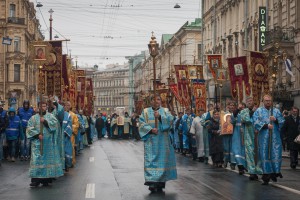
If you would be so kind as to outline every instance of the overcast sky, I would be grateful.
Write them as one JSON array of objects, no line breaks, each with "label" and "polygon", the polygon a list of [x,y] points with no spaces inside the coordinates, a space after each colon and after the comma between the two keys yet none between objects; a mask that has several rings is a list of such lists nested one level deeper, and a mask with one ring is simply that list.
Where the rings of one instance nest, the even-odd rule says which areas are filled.
[{"label": "overcast sky", "polygon": [[[126,62],[125,56],[131,56],[137,54],[146,49],[151,37],[151,33],[153,30],[160,44],[162,34],[174,34],[186,21],[190,22],[201,15],[200,0],[63,0],[30,0],[35,3],[40,2],[44,7],[37,8],[37,16],[40,21],[42,32],[47,40],[49,39],[49,20],[50,14],[47,12],[52,8],[54,12],[53,15],[53,36],[58,35],[60,39],[70,39],[71,41],[64,45],[64,53],[71,54],[73,58],[78,56],[78,65],[81,67],[87,66],[91,67],[97,64],[100,68],[104,68],[105,64],[118,63],[122,64]],[[178,9],[173,8],[177,2],[182,7]]]}]

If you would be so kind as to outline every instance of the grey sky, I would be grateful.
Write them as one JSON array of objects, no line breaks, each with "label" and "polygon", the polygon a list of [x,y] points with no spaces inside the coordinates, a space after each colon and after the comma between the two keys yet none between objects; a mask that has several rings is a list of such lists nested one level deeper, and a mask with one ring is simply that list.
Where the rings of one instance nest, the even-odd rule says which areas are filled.
[{"label": "grey sky", "polygon": [[[196,18],[200,16],[200,0],[118,0],[36,0],[30,0],[33,2],[41,2],[44,6],[37,10],[37,16],[41,24],[41,29],[48,41],[50,32],[46,29],[49,27],[49,12],[50,8],[54,9],[53,18],[53,36],[58,35],[60,40],[66,38],[72,40],[64,45],[64,53],[71,52],[73,58],[78,56],[78,66],[92,66],[96,63],[101,68],[110,63],[122,63],[126,62],[125,56],[129,56],[137,54],[146,49],[153,30],[159,43],[161,40],[161,34],[174,33],[187,21],[191,22]],[[180,5],[180,9],[173,8],[176,3]]]}]

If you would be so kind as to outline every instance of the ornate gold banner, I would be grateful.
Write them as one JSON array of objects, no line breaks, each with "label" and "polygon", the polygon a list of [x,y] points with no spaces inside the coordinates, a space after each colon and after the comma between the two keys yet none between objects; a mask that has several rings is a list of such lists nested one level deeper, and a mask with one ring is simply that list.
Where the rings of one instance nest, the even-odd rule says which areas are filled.
[{"label": "ornate gold banner", "polygon": [[269,92],[269,88],[268,75],[269,75],[268,68],[268,61],[264,54],[263,53],[255,52],[250,52],[250,59],[252,74],[252,87],[253,99],[256,105],[259,105],[261,99],[264,94],[268,94]]}]

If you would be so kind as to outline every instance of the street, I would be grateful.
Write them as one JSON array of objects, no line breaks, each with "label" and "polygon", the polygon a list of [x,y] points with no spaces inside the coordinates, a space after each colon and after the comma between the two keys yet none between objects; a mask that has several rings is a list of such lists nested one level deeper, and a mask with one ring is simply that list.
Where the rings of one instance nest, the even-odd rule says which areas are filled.
[{"label": "street", "polygon": [[192,160],[191,158],[176,154],[177,160],[178,180],[167,182],[165,191],[162,193],[156,193],[152,194],[144,184],[143,165],[143,142],[131,140],[110,140],[105,138],[97,141],[90,147],[85,148],[81,154],[77,157],[77,165],[62,177],[53,182],[51,186],[34,188],[29,187],[30,179],[28,175],[29,162],[22,162],[18,160],[14,163],[5,161],[0,168],[0,200],[81,200],[85,199],[114,200],[168,199],[169,200],[219,199],[234,199],[238,200],[243,199],[265,199],[300,199],[300,169],[295,170],[291,170],[289,166],[288,159],[284,159],[282,170],[283,179],[279,179],[277,184],[272,183],[268,186],[262,186],[260,181],[256,181],[250,182],[247,176],[241,176],[237,173],[227,169],[214,168],[210,165],[206,165]]}]

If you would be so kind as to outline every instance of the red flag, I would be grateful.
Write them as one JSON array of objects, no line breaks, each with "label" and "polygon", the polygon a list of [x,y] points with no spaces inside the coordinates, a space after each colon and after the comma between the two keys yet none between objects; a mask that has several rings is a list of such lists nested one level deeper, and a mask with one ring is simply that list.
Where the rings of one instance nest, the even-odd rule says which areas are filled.
[{"label": "red flag", "polygon": [[214,79],[217,79],[217,70],[221,68],[222,68],[222,55],[217,54],[213,54],[211,55],[207,55],[208,62],[209,64],[208,66],[210,70],[212,75],[213,75]]},{"label": "red flag", "polygon": [[199,109],[204,109],[202,110],[206,111],[206,90],[205,83],[193,83],[193,92],[195,99],[195,103],[196,113],[198,117],[199,115]]},{"label": "red flag", "polygon": [[232,58],[228,58],[228,64],[230,77],[232,98],[236,99],[239,95],[241,102],[243,99],[243,92],[244,90],[243,83],[244,81],[245,88],[245,92],[248,97],[251,93],[251,87],[249,81],[249,76],[247,64],[247,59],[246,55],[241,57]]},{"label": "red flag", "polygon": [[264,54],[263,53],[255,52],[251,52],[250,57],[251,68],[252,74],[252,90],[254,102],[258,105],[259,105],[261,98],[263,94],[267,94],[269,93],[269,89],[268,74],[269,74],[268,69],[268,61]]},{"label": "red flag", "polygon": [[178,87],[179,95],[180,96],[185,107],[189,107],[191,102],[190,95],[190,91],[188,75],[188,70],[186,65],[175,65],[176,76],[177,78],[177,83]]},{"label": "red flag", "polygon": [[183,102],[181,96],[179,95],[178,86],[178,85],[174,83],[175,84],[170,84],[169,87],[171,91],[177,100],[182,106],[183,104]]}]

